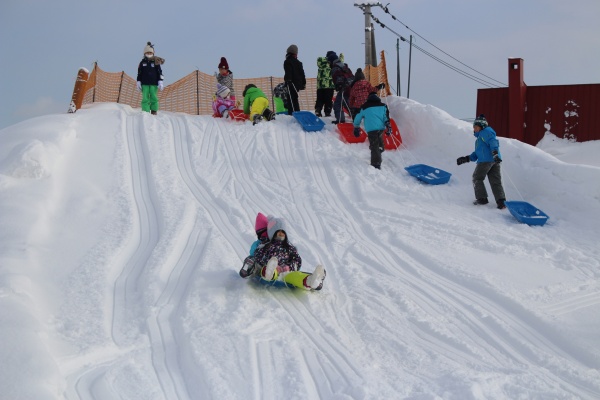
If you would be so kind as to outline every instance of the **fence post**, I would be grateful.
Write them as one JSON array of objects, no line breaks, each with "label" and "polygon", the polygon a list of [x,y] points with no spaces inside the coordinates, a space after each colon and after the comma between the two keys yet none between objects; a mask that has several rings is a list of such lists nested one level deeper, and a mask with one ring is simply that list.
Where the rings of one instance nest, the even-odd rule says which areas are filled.
[{"label": "fence post", "polygon": [[119,87],[117,100],[116,103],[118,104],[120,102],[120,98],[121,94],[122,86],[124,75],[124,71],[122,71]]},{"label": "fence post", "polygon": [[73,113],[80,109],[82,105],[83,100],[85,93],[85,88],[89,75],[88,70],[84,68],[80,68],[77,77],[72,95],[72,97],[68,112]]},{"label": "fence post", "polygon": [[274,89],[273,84],[273,76],[270,76],[270,91],[271,103],[273,110],[274,114],[276,111],[274,96],[273,89]]}]

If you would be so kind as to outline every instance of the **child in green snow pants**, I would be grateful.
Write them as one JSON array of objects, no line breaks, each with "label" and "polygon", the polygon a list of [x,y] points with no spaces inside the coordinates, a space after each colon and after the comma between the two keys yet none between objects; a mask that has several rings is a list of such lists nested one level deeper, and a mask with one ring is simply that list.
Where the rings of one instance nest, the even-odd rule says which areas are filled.
[{"label": "child in green snow pants", "polygon": [[142,98],[141,105],[142,111],[148,112],[153,111],[158,111],[159,107],[159,103],[157,95],[158,90],[158,86],[154,85],[142,85]]}]

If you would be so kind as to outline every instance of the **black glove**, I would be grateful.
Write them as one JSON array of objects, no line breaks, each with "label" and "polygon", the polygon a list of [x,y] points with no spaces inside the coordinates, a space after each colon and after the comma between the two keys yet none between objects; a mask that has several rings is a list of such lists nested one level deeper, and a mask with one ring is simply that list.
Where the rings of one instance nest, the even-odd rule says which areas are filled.
[{"label": "black glove", "polygon": [[385,83],[381,83],[375,87],[379,90],[381,90],[385,88]]},{"label": "black glove", "polygon": [[499,163],[503,162],[502,161],[498,154],[498,152],[499,151],[496,150],[492,151],[492,153],[494,161],[494,162]]},{"label": "black glove", "polygon": [[385,125],[385,133],[387,136],[391,136],[392,130],[392,128],[390,122],[387,122]]},{"label": "black glove", "polygon": [[353,133],[356,138],[359,138],[361,134],[361,131],[359,127],[354,127]]},{"label": "black glove", "polygon": [[463,156],[465,157],[461,157],[457,158],[457,165],[459,165],[470,162],[470,156]]}]

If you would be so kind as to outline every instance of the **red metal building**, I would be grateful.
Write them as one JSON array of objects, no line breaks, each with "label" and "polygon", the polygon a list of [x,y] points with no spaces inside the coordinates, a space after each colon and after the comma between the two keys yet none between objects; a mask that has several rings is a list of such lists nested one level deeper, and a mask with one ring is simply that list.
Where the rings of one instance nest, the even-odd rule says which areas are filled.
[{"label": "red metal building", "polygon": [[561,85],[543,86],[527,86],[523,79],[523,60],[519,58],[510,58],[508,62],[509,88],[479,89],[477,97],[477,115],[483,114],[499,136],[517,139],[535,146],[543,137],[548,130],[559,137],[574,139],[578,141],[600,140],[600,84]]}]

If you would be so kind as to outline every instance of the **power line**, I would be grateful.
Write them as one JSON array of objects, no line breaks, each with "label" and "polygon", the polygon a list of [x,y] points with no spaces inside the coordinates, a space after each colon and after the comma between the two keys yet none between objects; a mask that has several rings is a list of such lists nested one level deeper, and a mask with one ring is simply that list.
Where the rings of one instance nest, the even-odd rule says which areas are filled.
[{"label": "power line", "polygon": [[[429,44],[447,56],[464,66],[480,75],[489,79],[497,83],[497,84],[487,81],[486,86],[495,87],[506,87],[506,84],[495,79],[465,64],[451,55],[436,46],[425,38],[409,27],[392,14],[390,12],[387,6],[388,5],[384,6],[380,3],[374,4],[382,8],[384,12],[391,16],[393,19],[401,24],[418,37],[422,39]],[[459,72],[460,70],[456,67],[450,67],[450,64],[443,62],[442,63],[455,71],[464,75],[473,77],[473,75],[466,72],[465,71]],[[373,19],[383,27],[386,28],[386,26],[382,23],[376,17],[372,16]],[[407,41],[402,36],[397,33],[392,31],[388,26],[387,28],[401,38],[403,41]],[[439,58],[433,57],[437,61],[441,62]],[[477,78],[480,82],[485,80],[481,78]],[[426,55],[428,55],[432,57],[431,53]],[[500,83],[500,86],[496,85]],[[422,49],[419,50],[423,51]]]},{"label": "power line", "polygon": [[[430,57],[436,61],[460,74],[464,76],[469,79],[488,87],[501,87],[497,85],[484,79],[471,74],[457,67],[452,65],[427,51],[413,43],[411,43],[412,47],[420,51],[424,54]],[[408,42],[408,40],[398,33],[389,27],[384,24],[376,17],[372,15],[371,18],[383,28],[387,29],[398,37],[404,42]],[[487,76],[479,72],[469,67],[471,69],[483,76]],[[500,84],[506,86],[506,85],[499,82]],[[489,78],[497,82],[495,79]]]}]

